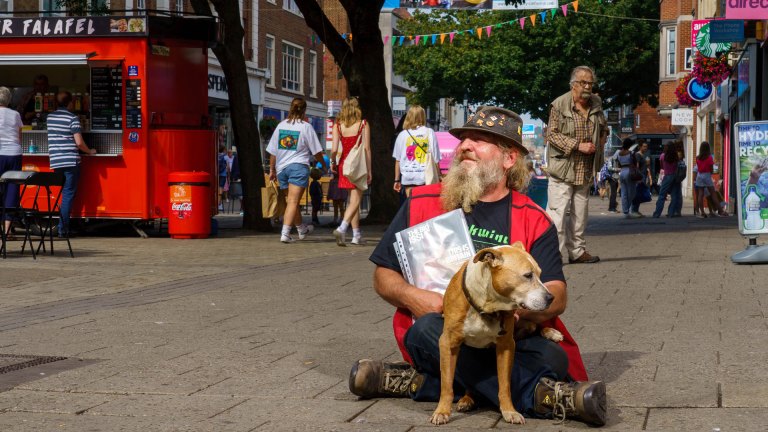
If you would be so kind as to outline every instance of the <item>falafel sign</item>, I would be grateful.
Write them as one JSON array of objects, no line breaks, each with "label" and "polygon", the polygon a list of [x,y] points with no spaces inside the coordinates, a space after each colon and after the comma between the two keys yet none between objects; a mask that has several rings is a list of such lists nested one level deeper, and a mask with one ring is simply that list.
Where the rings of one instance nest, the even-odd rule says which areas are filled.
[{"label": "falafel sign", "polygon": [[69,37],[105,37],[143,36],[147,34],[146,18],[108,16],[110,17],[50,17],[28,18],[6,18],[0,19],[0,39],[5,38],[30,37],[40,38]]},{"label": "falafel sign", "polygon": [[738,201],[739,230],[742,235],[768,234],[768,121],[755,121],[753,122],[740,122],[735,125],[737,141],[736,147],[738,166],[739,186],[737,195]]}]

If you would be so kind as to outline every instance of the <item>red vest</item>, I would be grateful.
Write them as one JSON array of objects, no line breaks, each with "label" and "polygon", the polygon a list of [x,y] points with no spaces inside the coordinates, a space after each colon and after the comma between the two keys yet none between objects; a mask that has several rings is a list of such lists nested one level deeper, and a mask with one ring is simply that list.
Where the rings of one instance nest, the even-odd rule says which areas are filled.
[{"label": "red vest", "polygon": [[[512,198],[511,221],[510,244],[520,240],[525,246],[529,252],[532,245],[551,225],[551,221],[544,211],[525,195],[512,191]],[[444,213],[440,201],[441,183],[413,188],[409,205],[408,226],[412,226]],[[541,324],[541,326],[554,328],[562,333],[564,338],[560,344],[568,356],[569,362],[568,374],[575,380],[584,382],[588,379],[578,346],[558,316]],[[404,346],[404,338],[407,331],[412,326],[412,314],[406,309],[398,308],[393,318],[393,324],[395,337],[404,359],[410,363],[413,363]]]}]

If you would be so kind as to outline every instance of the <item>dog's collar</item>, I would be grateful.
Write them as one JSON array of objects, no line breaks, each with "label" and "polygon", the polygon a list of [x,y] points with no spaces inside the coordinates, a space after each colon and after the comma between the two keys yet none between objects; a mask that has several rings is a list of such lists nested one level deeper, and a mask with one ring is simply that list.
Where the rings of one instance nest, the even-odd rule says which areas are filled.
[{"label": "dog's collar", "polygon": [[477,305],[467,289],[466,279],[467,275],[467,268],[469,264],[463,268],[462,281],[461,285],[463,292],[471,307],[474,309],[482,316],[491,317],[500,321],[500,330],[498,335],[501,336],[507,333],[504,327],[505,321],[505,312],[502,311],[488,312],[485,311]]}]

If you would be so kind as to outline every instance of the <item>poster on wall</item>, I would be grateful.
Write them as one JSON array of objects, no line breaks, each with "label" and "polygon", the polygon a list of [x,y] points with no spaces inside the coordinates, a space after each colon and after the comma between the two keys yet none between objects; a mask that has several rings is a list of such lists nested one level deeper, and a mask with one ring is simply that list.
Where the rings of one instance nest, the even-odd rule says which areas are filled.
[{"label": "poster on wall", "polygon": [[735,125],[736,137],[737,171],[739,186],[737,190],[739,226],[739,230],[742,235],[750,236],[768,233],[768,121],[754,121],[752,122],[740,122]]}]

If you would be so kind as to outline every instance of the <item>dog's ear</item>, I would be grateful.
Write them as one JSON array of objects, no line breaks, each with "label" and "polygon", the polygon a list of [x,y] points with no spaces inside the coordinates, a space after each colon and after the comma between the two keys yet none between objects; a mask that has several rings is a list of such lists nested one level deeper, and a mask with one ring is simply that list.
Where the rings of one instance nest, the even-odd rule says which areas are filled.
[{"label": "dog's ear", "polygon": [[517,241],[511,245],[513,247],[521,250],[527,252],[522,242],[521,241]]},{"label": "dog's ear", "polygon": [[477,252],[473,259],[473,263],[477,263],[481,261],[485,262],[494,267],[500,265],[503,261],[502,255],[500,251],[494,248],[486,248]]}]

